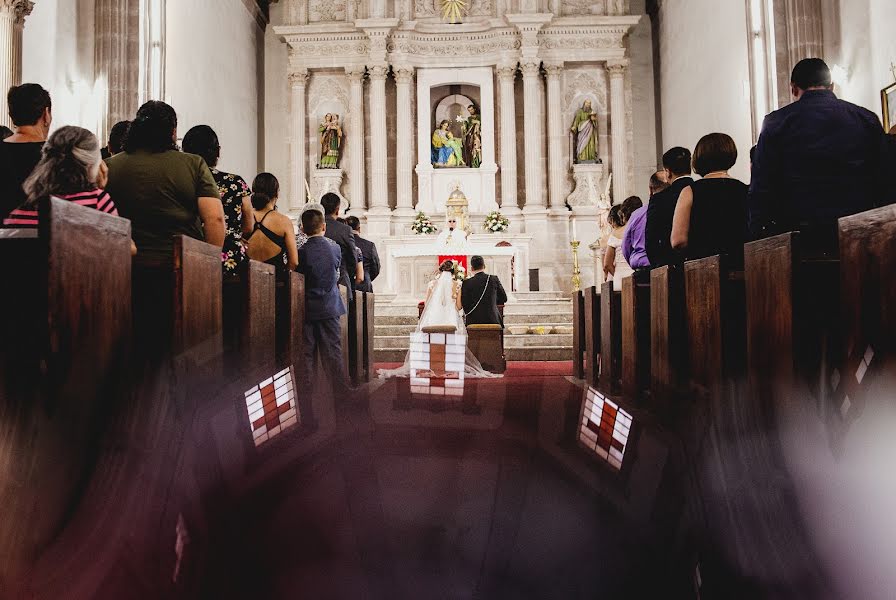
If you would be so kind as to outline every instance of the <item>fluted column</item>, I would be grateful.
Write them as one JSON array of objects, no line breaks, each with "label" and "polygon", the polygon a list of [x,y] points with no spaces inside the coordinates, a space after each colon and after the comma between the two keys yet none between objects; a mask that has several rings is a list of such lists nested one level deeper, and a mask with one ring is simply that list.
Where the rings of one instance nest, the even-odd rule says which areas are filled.
[{"label": "fluted column", "polygon": [[306,200],[306,179],[307,147],[306,134],[307,130],[306,121],[306,85],[308,77],[308,71],[303,69],[289,73],[289,81],[291,89],[290,120],[290,166],[291,172],[289,205],[292,211],[300,210]]},{"label": "fluted column", "polygon": [[97,135],[103,143],[107,138],[112,126],[118,121],[131,119],[138,108],[139,96],[139,21],[140,17],[138,0],[96,0],[95,11],[95,45],[94,58],[96,77],[105,81],[105,106]]},{"label": "fluted column", "polygon": [[501,175],[501,209],[504,214],[510,216],[520,213],[517,196],[517,161],[516,118],[514,84],[516,73],[516,64],[497,67],[499,83],[500,105],[500,119],[501,141],[500,145]]},{"label": "fluted column", "polygon": [[626,125],[625,76],[628,61],[617,61],[606,64],[610,79],[611,141],[613,184],[613,203],[621,203],[628,195],[628,166],[627,162],[628,152]]},{"label": "fluted column", "polygon": [[8,115],[8,109],[6,97],[8,89],[13,86],[21,84],[22,56],[22,35],[25,19],[31,12],[34,5],[30,0],[0,0],[0,124],[13,127]]},{"label": "fluted column", "polygon": [[549,205],[555,208],[563,207],[565,202],[563,196],[563,178],[566,172],[566,166],[564,162],[562,153],[564,140],[568,139],[562,121],[562,102],[561,97],[560,74],[562,70],[562,64],[552,64],[545,67],[547,75],[547,117],[548,139],[548,177]]},{"label": "fluted column", "polygon": [[524,125],[525,147],[525,171],[526,211],[537,211],[544,210],[546,205],[543,193],[542,174],[542,142],[544,130],[544,125],[542,108],[543,104],[543,90],[540,73],[540,65],[536,62],[522,64],[524,92]]},{"label": "fluted column", "polygon": [[387,130],[386,119],[386,107],[385,84],[388,71],[388,67],[383,65],[377,65],[369,68],[370,84],[370,123],[371,131],[376,132],[371,138],[370,150],[371,168],[370,212],[376,214],[387,214],[389,210],[387,136],[383,133]]},{"label": "fluted column", "polygon": [[393,69],[396,85],[396,105],[398,116],[396,123],[396,216],[413,216],[413,173],[415,140],[412,120],[413,106],[411,94],[411,84],[413,80],[413,71],[411,67],[402,66]]},{"label": "fluted column", "polygon": [[365,190],[366,186],[364,135],[364,109],[363,86],[364,67],[356,67],[347,70],[350,86],[350,110],[347,135],[349,148],[350,165],[349,180],[350,180],[349,201],[354,208],[363,210],[366,206]]}]

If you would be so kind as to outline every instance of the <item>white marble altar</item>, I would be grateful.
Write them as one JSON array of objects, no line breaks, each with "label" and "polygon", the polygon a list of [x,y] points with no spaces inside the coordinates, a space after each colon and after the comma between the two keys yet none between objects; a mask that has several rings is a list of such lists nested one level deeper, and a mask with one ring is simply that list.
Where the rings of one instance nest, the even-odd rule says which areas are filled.
[{"label": "white marble altar", "polygon": [[[383,277],[389,283],[385,293],[409,294],[418,289],[412,257],[393,255],[396,247],[419,244],[408,228],[418,210],[440,224],[450,192],[459,185],[469,201],[470,220],[476,230],[487,212],[498,209],[511,220],[508,236],[525,236],[525,256],[515,262],[518,289],[528,289],[528,267],[539,268],[541,289],[569,291],[572,266],[570,247],[571,219],[576,218],[583,249],[599,236],[607,201],[620,202],[633,187],[631,84],[627,35],[641,17],[629,15],[626,0],[554,0],[546,4],[527,0],[519,3],[470,0],[461,24],[443,23],[435,0],[359,0],[285,0],[284,22],[274,24],[274,31],[288,47],[287,77],[291,87],[289,146],[292,150],[288,188],[294,197],[287,204],[293,212],[304,203],[301,179],[315,173],[312,158],[319,155],[316,128],[323,110],[343,115],[344,143],[342,194],[351,204],[353,214],[364,217],[364,235],[377,243],[384,262]],[[481,121],[481,167],[433,167],[430,137],[446,110],[438,104],[450,97],[470,99],[477,107]],[[569,125],[584,100],[590,100],[596,114],[599,165],[573,165]],[[613,174],[611,196],[595,195],[594,190],[604,190],[608,175]]]}]

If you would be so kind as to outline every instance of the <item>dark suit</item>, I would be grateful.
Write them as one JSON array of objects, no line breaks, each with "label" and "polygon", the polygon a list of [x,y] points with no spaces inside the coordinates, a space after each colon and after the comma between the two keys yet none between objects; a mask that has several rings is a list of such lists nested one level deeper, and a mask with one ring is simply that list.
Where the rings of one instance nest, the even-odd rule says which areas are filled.
[{"label": "dark suit", "polygon": [[[339,222],[330,216],[326,216],[326,229],[325,236],[335,242],[340,246],[342,258],[340,272],[340,283],[350,290],[355,290],[355,267],[358,262],[357,257],[357,249],[352,229],[348,225]],[[353,303],[353,294],[349,294],[349,301]]]},{"label": "dark suit", "polygon": [[670,186],[651,197],[648,205],[645,230],[645,243],[646,251],[651,268],[654,268],[678,262],[678,255],[671,245],[670,239],[674,214],[678,199],[683,189],[690,186],[693,182],[693,178],[686,176],[675,180]]},{"label": "dark suit", "polygon": [[466,324],[499,324],[503,327],[503,318],[497,307],[507,302],[507,295],[500,281],[497,276],[480,272],[463,282],[461,292],[462,306],[466,314]]},{"label": "dark suit", "polygon": [[364,278],[364,282],[356,287],[361,291],[373,292],[372,282],[379,275],[380,269],[380,262],[376,246],[373,242],[360,237],[358,234],[355,234],[355,244],[361,252],[363,258]]},{"label": "dark suit", "polygon": [[765,119],[754,158],[749,201],[750,232],[755,238],[810,226],[834,229],[838,217],[857,213],[888,202],[883,197],[882,176],[883,150],[885,139],[881,124],[876,115],[868,110],[837,98],[831,90],[807,91],[801,99],[768,115]]}]

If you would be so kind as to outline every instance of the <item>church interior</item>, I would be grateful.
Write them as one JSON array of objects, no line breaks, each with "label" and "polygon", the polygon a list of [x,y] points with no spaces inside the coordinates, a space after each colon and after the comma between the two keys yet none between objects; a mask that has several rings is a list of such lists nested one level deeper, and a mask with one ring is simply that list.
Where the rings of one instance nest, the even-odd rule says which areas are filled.
[{"label": "church interior", "polygon": [[890,599],[896,595],[893,455],[896,447],[896,189],[896,11],[887,0],[0,0],[0,210],[0,255],[5,265],[5,334],[0,342],[0,600],[287,599]]}]

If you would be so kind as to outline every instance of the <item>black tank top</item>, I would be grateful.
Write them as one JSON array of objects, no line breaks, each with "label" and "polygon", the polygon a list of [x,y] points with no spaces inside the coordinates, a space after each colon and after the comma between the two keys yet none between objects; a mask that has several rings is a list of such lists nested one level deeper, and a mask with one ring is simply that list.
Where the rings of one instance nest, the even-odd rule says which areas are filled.
[{"label": "black tank top", "polygon": [[748,188],[744,183],[732,178],[711,178],[697,181],[691,185],[693,197],[687,248],[685,253],[688,260],[701,258],[718,254],[727,254],[737,262],[742,261],[743,245],[747,238],[747,204]]},{"label": "black tank top", "polygon": [[260,222],[256,219],[253,212],[254,227],[250,238],[254,236],[256,232],[260,231],[271,241],[277,245],[280,249],[279,253],[264,261],[267,264],[273,265],[279,269],[285,269],[288,262],[286,239],[285,235],[278,236],[263,224],[264,221],[270,213],[274,212],[273,209],[264,214]]}]

